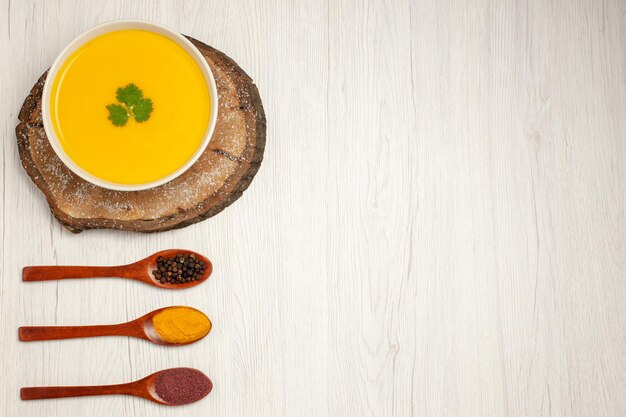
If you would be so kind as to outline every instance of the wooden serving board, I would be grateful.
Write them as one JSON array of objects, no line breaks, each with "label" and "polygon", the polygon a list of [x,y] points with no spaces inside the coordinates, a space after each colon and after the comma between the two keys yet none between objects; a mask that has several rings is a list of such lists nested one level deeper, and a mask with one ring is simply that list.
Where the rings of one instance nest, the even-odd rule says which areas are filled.
[{"label": "wooden serving board", "polygon": [[216,127],[207,149],[189,170],[171,182],[149,190],[128,192],[108,190],[91,184],[72,173],[55,154],[46,136],[42,122],[41,99],[47,72],[40,77],[22,106],[16,131],[19,153],[23,166],[33,181],[44,194],[55,217],[69,230],[76,233],[89,229],[115,229],[142,232],[156,232],[185,227],[215,215],[238,199],[247,188],[258,170],[262,161],[266,137],[266,119],[258,91],[251,78],[231,59],[221,52],[193,38],[189,38],[199,49],[213,71],[219,96],[219,107]]}]

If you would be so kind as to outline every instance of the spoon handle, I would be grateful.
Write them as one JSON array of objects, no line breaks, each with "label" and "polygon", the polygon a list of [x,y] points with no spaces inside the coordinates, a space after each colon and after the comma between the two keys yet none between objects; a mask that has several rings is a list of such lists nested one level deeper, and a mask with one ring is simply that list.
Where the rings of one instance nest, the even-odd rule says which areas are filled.
[{"label": "spoon handle", "polygon": [[37,341],[67,339],[88,337],[107,336],[129,336],[141,338],[146,338],[145,334],[141,326],[132,322],[112,325],[76,326],[27,326],[18,328],[19,339],[22,341]]},{"label": "spoon handle", "polygon": [[98,266],[31,266],[23,268],[22,277],[22,281],[44,281],[77,278],[119,277],[126,278],[135,278],[138,271],[134,270],[130,264],[123,266],[106,266],[102,267]]},{"label": "spoon handle", "polygon": [[125,384],[108,385],[94,386],[60,386],[38,387],[25,387],[20,389],[20,396],[22,400],[29,400],[44,399],[72,397],[106,395],[138,395],[137,389],[134,383],[129,383]]}]

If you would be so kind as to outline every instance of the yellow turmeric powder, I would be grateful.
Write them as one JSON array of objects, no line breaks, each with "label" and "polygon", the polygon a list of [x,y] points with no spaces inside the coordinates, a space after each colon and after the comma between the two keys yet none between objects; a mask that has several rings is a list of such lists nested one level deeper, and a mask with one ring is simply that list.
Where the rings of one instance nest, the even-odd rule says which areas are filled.
[{"label": "yellow turmeric powder", "polygon": [[152,322],[157,333],[167,342],[177,344],[189,343],[200,339],[209,333],[212,326],[211,322],[207,316],[201,312],[191,307],[171,307],[165,309],[153,317]]}]

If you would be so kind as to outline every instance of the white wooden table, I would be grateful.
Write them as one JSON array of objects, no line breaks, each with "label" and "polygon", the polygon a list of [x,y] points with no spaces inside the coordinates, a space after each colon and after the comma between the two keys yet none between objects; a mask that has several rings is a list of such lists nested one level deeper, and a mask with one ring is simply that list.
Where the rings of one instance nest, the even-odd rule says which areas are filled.
[{"label": "white wooden table", "polygon": [[[105,1],[97,2],[0,0],[0,127],[2,134],[2,264],[0,285],[0,416],[273,416],[607,416],[626,416],[626,2],[619,0],[345,1]],[[141,18],[160,22],[206,42],[230,55],[257,81],[268,117],[268,140],[263,167],[244,196],[219,216],[180,231],[148,235],[93,230],[74,236],[53,220],[42,196],[19,165],[14,133],[19,108],[33,83],[70,39],[95,24],[117,18]],[[164,291],[114,279],[25,284],[20,281],[21,266],[32,264],[114,264],[138,259],[156,250],[173,247],[196,249],[214,259],[215,273],[206,285],[184,292]],[[132,319],[152,309],[181,303],[203,309],[214,321],[214,331],[198,345],[168,349],[133,339],[107,338],[26,344],[17,341],[17,326],[110,323]],[[166,408],[135,398],[111,397],[21,402],[18,388],[29,385],[106,384],[132,380],[174,365],[202,368],[216,383],[208,399],[187,407]]]}]

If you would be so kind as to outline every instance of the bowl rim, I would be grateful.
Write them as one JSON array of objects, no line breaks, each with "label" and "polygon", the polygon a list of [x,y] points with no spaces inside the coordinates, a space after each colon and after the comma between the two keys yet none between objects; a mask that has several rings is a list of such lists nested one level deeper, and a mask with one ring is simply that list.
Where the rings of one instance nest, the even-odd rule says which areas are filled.
[{"label": "bowl rim", "polygon": [[[49,142],[55,153],[67,168],[84,180],[94,185],[111,190],[122,191],[141,191],[157,187],[173,180],[188,170],[198,159],[206,149],[214,132],[219,108],[217,88],[213,73],[206,60],[196,46],[183,35],[168,27],[159,23],[137,19],[118,19],[99,24],[78,35],[58,54],[49,70],[44,84],[42,96],[42,111],[43,125]],[[60,142],[53,125],[50,110],[50,99],[54,80],[60,68],[74,51],[95,38],[108,33],[120,30],[133,30],[131,29],[147,30],[167,37],[175,42],[191,55],[203,74],[207,85],[211,104],[208,124],[202,142],[196,151],[186,163],[170,174],[154,181],[138,184],[121,184],[108,181],[91,174],[79,166],[67,155]]]}]

